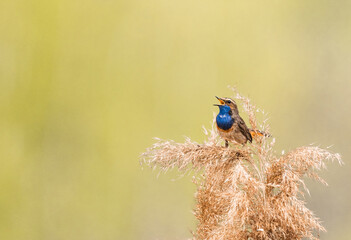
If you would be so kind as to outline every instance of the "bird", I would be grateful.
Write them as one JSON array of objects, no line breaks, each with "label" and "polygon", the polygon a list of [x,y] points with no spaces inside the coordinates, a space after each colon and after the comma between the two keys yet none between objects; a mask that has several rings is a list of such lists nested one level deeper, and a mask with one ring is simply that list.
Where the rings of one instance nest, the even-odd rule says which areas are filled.
[{"label": "bird", "polygon": [[233,142],[241,144],[246,144],[248,140],[251,144],[253,138],[252,137],[250,130],[247,126],[244,121],[239,114],[239,110],[235,101],[229,98],[221,98],[216,96],[220,103],[221,104],[213,104],[219,107],[219,112],[216,118],[216,124],[218,132],[221,138],[225,139],[225,146],[227,147],[229,146],[229,142]]},{"label": "bird", "polygon": [[221,138],[225,139],[225,146],[227,147],[229,146],[229,142],[233,142],[241,144],[246,144],[248,140],[251,144],[253,139],[257,136],[270,137],[270,134],[262,131],[248,128],[243,119],[240,117],[238,108],[236,102],[230,98],[222,98],[214,96],[219,100],[220,104],[215,104],[213,105],[218,106],[220,111],[216,118],[216,124],[218,132]]}]

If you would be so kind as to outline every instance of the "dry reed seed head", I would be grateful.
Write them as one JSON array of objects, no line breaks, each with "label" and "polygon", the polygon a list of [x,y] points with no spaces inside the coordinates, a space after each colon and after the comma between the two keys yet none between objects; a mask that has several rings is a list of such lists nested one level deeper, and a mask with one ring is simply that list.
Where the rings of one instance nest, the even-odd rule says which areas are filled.
[{"label": "dry reed seed head", "polygon": [[[275,138],[263,138],[245,146],[223,147],[213,124],[211,129],[203,129],[207,139],[203,144],[197,143],[188,138],[182,143],[157,139],[156,143],[142,155],[143,163],[153,168],[157,168],[164,172],[170,169],[177,168],[183,172],[194,170],[202,175],[193,178],[193,182],[199,186],[195,197],[197,202],[194,213],[198,221],[197,229],[194,233],[194,240],[265,239],[319,239],[315,235],[315,231],[325,231],[319,220],[305,205],[306,204],[301,198],[303,194],[301,186],[308,194],[308,190],[303,180],[304,175],[326,184],[324,180],[318,176],[317,171],[326,168],[325,161],[335,161],[342,162],[339,154],[334,154],[318,147],[302,147],[281,156],[275,156],[274,148]],[[249,117],[251,127],[255,129],[257,125],[255,106],[251,104],[249,99],[242,97],[236,92],[235,98],[243,103],[243,108]],[[260,124],[265,132],[269,127],[266,122]]]}]

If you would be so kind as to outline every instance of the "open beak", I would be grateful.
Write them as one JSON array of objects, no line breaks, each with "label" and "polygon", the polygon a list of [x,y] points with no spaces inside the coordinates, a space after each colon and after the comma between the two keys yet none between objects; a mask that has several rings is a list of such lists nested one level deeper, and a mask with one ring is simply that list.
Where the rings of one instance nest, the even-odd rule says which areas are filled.
[{"label": "open beak", "polygon": [[[225,103],[223,99],[216,96],[215,97],[219,100],[220,104],[221,105],[225,105]],[[218,106],[217,104],[216,106]]]}]

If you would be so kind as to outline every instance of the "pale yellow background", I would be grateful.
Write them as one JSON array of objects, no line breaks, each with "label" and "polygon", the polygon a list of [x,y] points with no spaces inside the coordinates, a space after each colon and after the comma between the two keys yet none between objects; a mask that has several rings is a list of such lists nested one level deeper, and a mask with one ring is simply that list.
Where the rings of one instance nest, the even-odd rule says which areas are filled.
[{"label": "pale yellow background", "polygon": [[154,142],[153,137],[182,141],[188,136],[199,142],[203,141],[202,125],[209,127],[216,108],[211,105],[216,102],[214,95],[231,96],[226,85],[236,85],[240,92],[250,98],[269,113],[272,132],[277,141],[277,153],[312,143],[325,147],[333,144],[331,150],[342,154],[346,166],[329,165],[329,169],[322,174],[330,184],[327,188],[309,181],[312,196],[306,198],[308,205],[322,220],[328,231],[321,239],[351,239],[350,141],[351,93],[351,2],[347,0],[332,1],[318,0],[268,1],[198,0],[0,0],[0,238],[6,240],[64,240],[120,240],[177,240],[189,238],[196,222],[192,214],[195,188],[189,175],[179,179],[176,170],[157,178],[157,173],[139,166],[139,155]]}]

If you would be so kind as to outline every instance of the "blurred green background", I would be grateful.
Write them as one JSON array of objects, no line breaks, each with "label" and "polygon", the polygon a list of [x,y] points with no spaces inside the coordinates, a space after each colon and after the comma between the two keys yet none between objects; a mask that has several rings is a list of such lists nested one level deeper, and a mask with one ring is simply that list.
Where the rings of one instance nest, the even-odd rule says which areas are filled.
[{"label": "blurred green background", "polygon": [[139,155],[154,142],[153,137],[183,141],[186,135],[197,141],[203,141],[202,125],[210,127],[216,101],[214,95],[231,96],[228,85],[236,86],[240,92],[269,113],[272,134],[276,137],[278,152],[313,143],[325,147],[333,144],[332,151],[341,153],[346,165],[329,164],[329,170],[321,173],[329,183],[329,188],[310,181],[311,197],[306,198],[309,206],[322,220],[329,233],[321,233],[321,239],[351,239],[351,192],[349,188],[351,151],[349,146],[351,107],[351,5],[350,1],[301,0],[291,1],[177,0],[91,0],[87,1],[69,0],[0,0],[0,186],[0,238],[21,240],[100,239],[176,240],[189,238],[197,222],[191,212],[195,204],[193,197],[195,189],[190,176],[180,178],[176,171],[157,177],[157,173],[139,166]]}]

